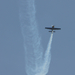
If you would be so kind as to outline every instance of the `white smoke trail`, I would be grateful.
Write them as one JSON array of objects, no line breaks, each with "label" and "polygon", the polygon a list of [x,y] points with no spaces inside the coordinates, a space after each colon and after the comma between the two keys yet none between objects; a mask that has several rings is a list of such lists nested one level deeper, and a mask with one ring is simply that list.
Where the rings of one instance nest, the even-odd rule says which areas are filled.
[{"label": "white smoke trail", "polygon": [[45,53],[45,56],[43,68],[45,72],[46,75],[48,72],[49,66],[51,59],[51,53],[50,49],[51,51],[51,46],[53,35],[53,31],[52,31],[50,39],[48,44],[47,49]]},{"label": "white smoke trail", "polygon": [[50,53],[51,55],[50,51],[52,39],[53,34],[51,34],[50,43],[49,41],[48,47],[44,56],[44,50],[43,49],[40,40],[41,42],[41,38],[39,36],[38,29],[35,17],[35,9],[34,0],[21,0],[19,1],[20,3],[20,15],[19,13],[20,17],[20,21],[21,23],[22,33],[24,38],[24,42],[25,54],[26,67],[25,65],[26,68],[26,71],[27,75],[46,75],[48,71],[50,60],[51,59],[50,56],[51,58]]}]

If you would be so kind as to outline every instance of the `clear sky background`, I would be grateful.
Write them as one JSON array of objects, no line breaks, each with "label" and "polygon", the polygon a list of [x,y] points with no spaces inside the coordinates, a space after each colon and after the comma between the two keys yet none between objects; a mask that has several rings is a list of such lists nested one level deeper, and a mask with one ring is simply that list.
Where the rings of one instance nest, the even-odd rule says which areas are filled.
[{"label": "clear sky background", "polygon": [[[46,31],[45,29],[46,26],[51,26],[53,23],[55,26],[56,27],[61,27],[61,31],[56,31],[53,36],[53,39],[51,51],[51,62],[48,74],[46,75],[75,75],[75,0],[36,0],[35,4],[36,6],[36,17],[38,25],[40,35],[42,39],[42,41],[41,41],[44,48],[45,50],[47,47],[47,46],[50,36],[51,32],[50,34],[47,29]],[[25,57],[23,43],[23,37],[21,31],[20,23],[19,18],[19,11],[18,0],[0,0],[0,75],[26,75],[25,70]]]}]

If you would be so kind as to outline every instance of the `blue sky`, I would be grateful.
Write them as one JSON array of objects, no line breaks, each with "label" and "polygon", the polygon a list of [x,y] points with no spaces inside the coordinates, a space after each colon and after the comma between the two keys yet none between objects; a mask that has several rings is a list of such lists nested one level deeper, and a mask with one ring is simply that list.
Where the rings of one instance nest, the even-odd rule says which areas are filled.
[{"label": "blue sky", "polygon": [[37,14],[39,26],[40,31],[43,39],[42,40],[44,47],[46,46],[50,35],[50,33],[45,30],[44,29],[45,26],[51,26],[53,24],[57,27],[61,27],[61,31],[56,31],[54,34],[52,45],[52,49],[51,50],[52,54],[52,58],[50,66],[50,69],[48,75],[61,75],[66,74],[64,75],[69,75],[73,74],[74,75],[75,73],[74,71],[75,67],[74,62],[75,64],[75,58],[74,60],[75,54],[74,54],[75,52],[74,47],[75,39],[74,41],[75,35],[74,36],[75,28],[74,30],[75,24],[74,26],[75,13],[74,15],[75,11],[74,9],[75,5],[74,6],[75,1],[74,0],[70,1],[72,0],[61,0],[63,1],[57,0],[58,1],[52,0],[45,1],[41,2],[43,1],[41,0],[42,1],[38,0],[39,4],[39,6],[37,6]]},{"label": "blue sky", "polygon": [[[51,62],[48,74],[46,75],[75,75],[75,58],[75,34],[74,36],[75,30],[75,1],[73,0],[42,0],[36,0],[35,4],[36,6],[36,18],[38,25],[39,32],[42,39],[42,44],[44,48],[45,49],[46,49],[49,39],[51,33],[48,32],[48,30],[45,30],[46,25],[47,26],[51,26],[53,23],[55,26],[56,27],[61,27],[61,31],[56,31],[53,36],[53,39],[51,51],[52,59],[51,57]],[[0,33],[1,34],[0,37],[0,75],[26,75],[25,70],[25,58],[23,44],[23,37],[21,31],[19,17],[19,13],[18,0],[10,0],[12,1],[6,0],[0,0]]]}]

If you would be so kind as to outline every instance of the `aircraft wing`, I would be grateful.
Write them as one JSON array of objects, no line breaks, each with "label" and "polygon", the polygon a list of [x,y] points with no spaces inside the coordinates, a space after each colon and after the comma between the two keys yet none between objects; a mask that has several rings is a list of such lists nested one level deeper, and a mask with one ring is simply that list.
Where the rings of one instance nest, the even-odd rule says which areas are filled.
[{"label": "aircraft wing", "polygon": [[50,27],[45,27],[45,29],[53,29]]},{"label": "aircraft wing", "polygon": [[57,30],[61,30],[61,28],[57,28],[45,27],[45,29]]},{"label": "aircraft wing", "polygon": [[54,30],[61,30],[61,28],[51,28]]}]

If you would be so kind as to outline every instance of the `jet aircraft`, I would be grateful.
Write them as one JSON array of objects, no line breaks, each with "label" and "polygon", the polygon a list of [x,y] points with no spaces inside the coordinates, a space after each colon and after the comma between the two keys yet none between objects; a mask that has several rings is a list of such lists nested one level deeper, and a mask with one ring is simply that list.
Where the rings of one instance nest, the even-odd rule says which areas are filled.
[{"label": "jet aircraft", "polygon": [[52,27],[45,27],[45,29],[51,29],[53,31],[48,31],[51,32],[56,32],[54,31],[53,30],[61,30],[61,28],[55,28],[53,24]]}]

